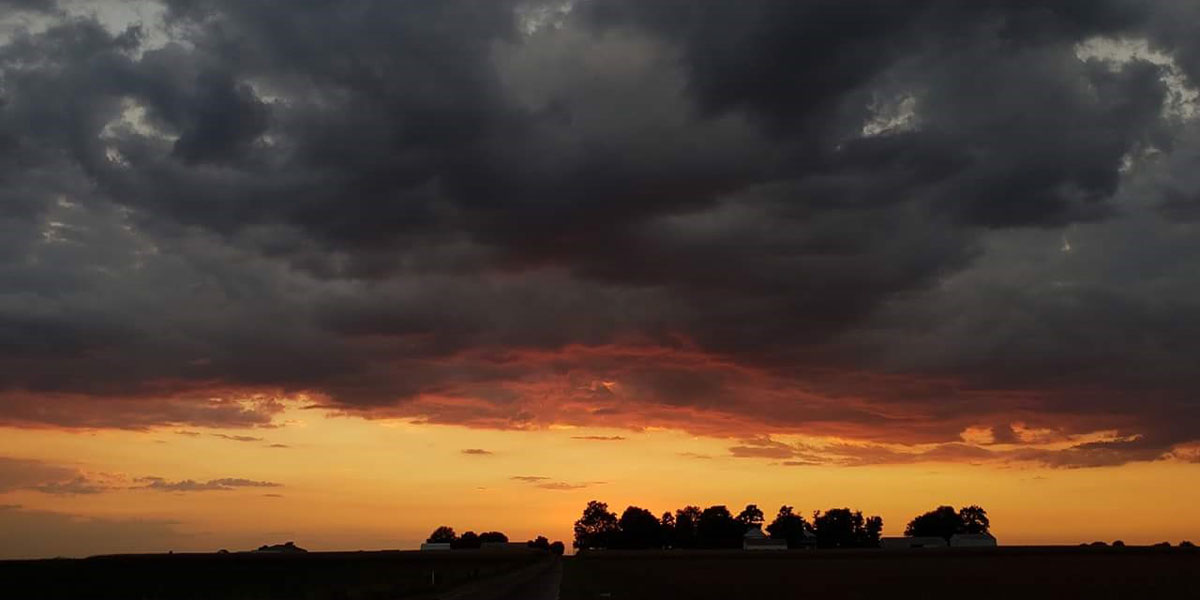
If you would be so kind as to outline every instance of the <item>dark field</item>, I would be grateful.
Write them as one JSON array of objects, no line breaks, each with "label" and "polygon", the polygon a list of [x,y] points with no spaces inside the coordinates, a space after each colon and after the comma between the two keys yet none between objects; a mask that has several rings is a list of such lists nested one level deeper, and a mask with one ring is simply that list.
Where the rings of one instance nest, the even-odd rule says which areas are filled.
[{"label": "dark field", "polygon": [[172,599],[269,600],[378,600],[430,595],[470,582],[529,566],[548,557],[543,551],[498,551],[412,552],[365,552],[286,554],[195,554],[108,556],[76,560],[0,561],[0,598],[15,600],[32,599],[62,599],[145,600]]},{"label": "dark field", "polygon": [[1001,548],[903,551],[801,551],[752,553],[739,551],[594,552],[566,561],[560,599],[565,600],[635,600],[776,598],[865,599],[922,598],[989,599],[1200,598],[1200,554],[1193,549],[1125,548]]}]

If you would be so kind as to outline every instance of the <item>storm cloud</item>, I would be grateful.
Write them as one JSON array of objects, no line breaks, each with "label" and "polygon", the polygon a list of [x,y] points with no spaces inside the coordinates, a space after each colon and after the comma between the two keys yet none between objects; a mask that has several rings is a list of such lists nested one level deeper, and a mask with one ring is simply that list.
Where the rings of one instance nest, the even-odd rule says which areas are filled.
[{"label": "storm cloud", "polygon": [[[48,0],[0,3],[0,423],[27,428],[248,428],[272,425],[289,402],[352,415],[507,429],[570,425],[677,428],[737,440],[734,456],[805,462],[1012,459],[1069,467],[1172,458],[1199,442],[1200,236],[1197,10],[1169,0],[980,1],[916,0],[465,2],[145,0],[140,22],[100,1],[89,10]],[[819,457],[766,435],[823,435],[850,443]],[[992,446],[967,439],[967,430],[995,430]]]}]

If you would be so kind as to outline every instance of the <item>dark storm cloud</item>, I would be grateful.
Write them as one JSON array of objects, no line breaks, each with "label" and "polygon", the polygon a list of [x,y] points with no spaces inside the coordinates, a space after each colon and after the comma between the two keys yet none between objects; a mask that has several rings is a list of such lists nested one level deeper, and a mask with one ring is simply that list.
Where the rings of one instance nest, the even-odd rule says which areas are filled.
[{"label": "dark storm cloud", "polygon": [[[269,425],[288,399],[355,414],[504,428],[535,427],[558,421],[620,427],[665,425],[755,442],[764,433],[807,432],[877,442],[941,444],[923,459],[976,460],[957,440],[967,426],[991,428],[996,445],[1019,441],[1013,423],[1071,434],[1115,430],[1130,440],[1027,459],[1081,465],[1157,458],[1200,436],[1193,367],[1200,354],[1193,271],[1200,247],[1180,226],[1193,220],[1200,184],[1191,165],[1200,147],[1195,121],[1169,112],[1200,73],[1193,9],[1166,1],[667,1],[579,0],[548,24],[527,20],[533,3],[168,0],[164,22],[117,28],[63,13],[43,30],[16,31],[0,52],[0,423],[73,427],[244,427]],[[1083,57],[1077,43],[1132,39],[1165,56]],[[804,449],[742,442],[732,455],[808,462]],[[837,458],[840,462],[913,460],[917,452]],[[0,10],[50,6],[47,2],[7,2]]]}]

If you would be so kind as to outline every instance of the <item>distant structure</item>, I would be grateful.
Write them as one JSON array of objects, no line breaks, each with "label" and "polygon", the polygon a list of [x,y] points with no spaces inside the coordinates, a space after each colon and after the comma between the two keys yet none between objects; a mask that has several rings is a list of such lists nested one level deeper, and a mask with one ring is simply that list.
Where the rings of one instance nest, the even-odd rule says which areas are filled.
[{"label": "distant structure", "polygon": [[291,540],[283,544],[269,545],[261,546],[253,552],[262,553],[304,553],[308,551],[295,545]]},{"label": "distant structure", "polygon": [[447,542],[441,543],[434,543],[426,542],[421,544],[420,549],[422,551],[448,551],[452,549],[451,543]]},{"label": "distant structure", "polygon": [[944,538],[938,537],[914,536],[906,536],[904,537],[885,537],[880,540],[880,547],[888,550],[911,549],[936,548],[944,548],[948,546],[947,542]]},{"label": "distant structure", "polygon": [[952,535],[949,541],[949,547],[994,547],[998,546],[996,538],[989,533],[980,533],[978,534],[958,534]]},{"label": "distant structure", "polygon": [[788,550],[788,545],[786,540],[769,538],[761,529],[761,525],[756,524],[749,527],[743,537],[743,550]]},{"label": "distant structure", "polygon": [[482,542],[480,545],[480,549],[485,550],[528,550],[529,546],[527,542],[500,542]]}]

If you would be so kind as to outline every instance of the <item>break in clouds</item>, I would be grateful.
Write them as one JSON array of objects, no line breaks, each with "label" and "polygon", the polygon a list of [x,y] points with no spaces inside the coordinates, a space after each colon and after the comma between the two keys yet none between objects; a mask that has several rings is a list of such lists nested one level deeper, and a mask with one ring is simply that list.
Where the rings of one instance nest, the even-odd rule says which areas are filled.
[{"label": "break in clouds", "polygon": [[1198,456],[1200,339],[1200,134],[1196,85],[1200,78],[1200,6],[1168,0],[923,0],[459,2],[167,0],[160,2],[8,1],[0,2],[0,417],[8,425],[101,428],[276,426],[287,403],[314,404],[338,413],[495,428],[536,428],[555,423],[623,428],[670,427],[730,439],[732,455],[796,465],[1005,460],[1080,467]]}]

